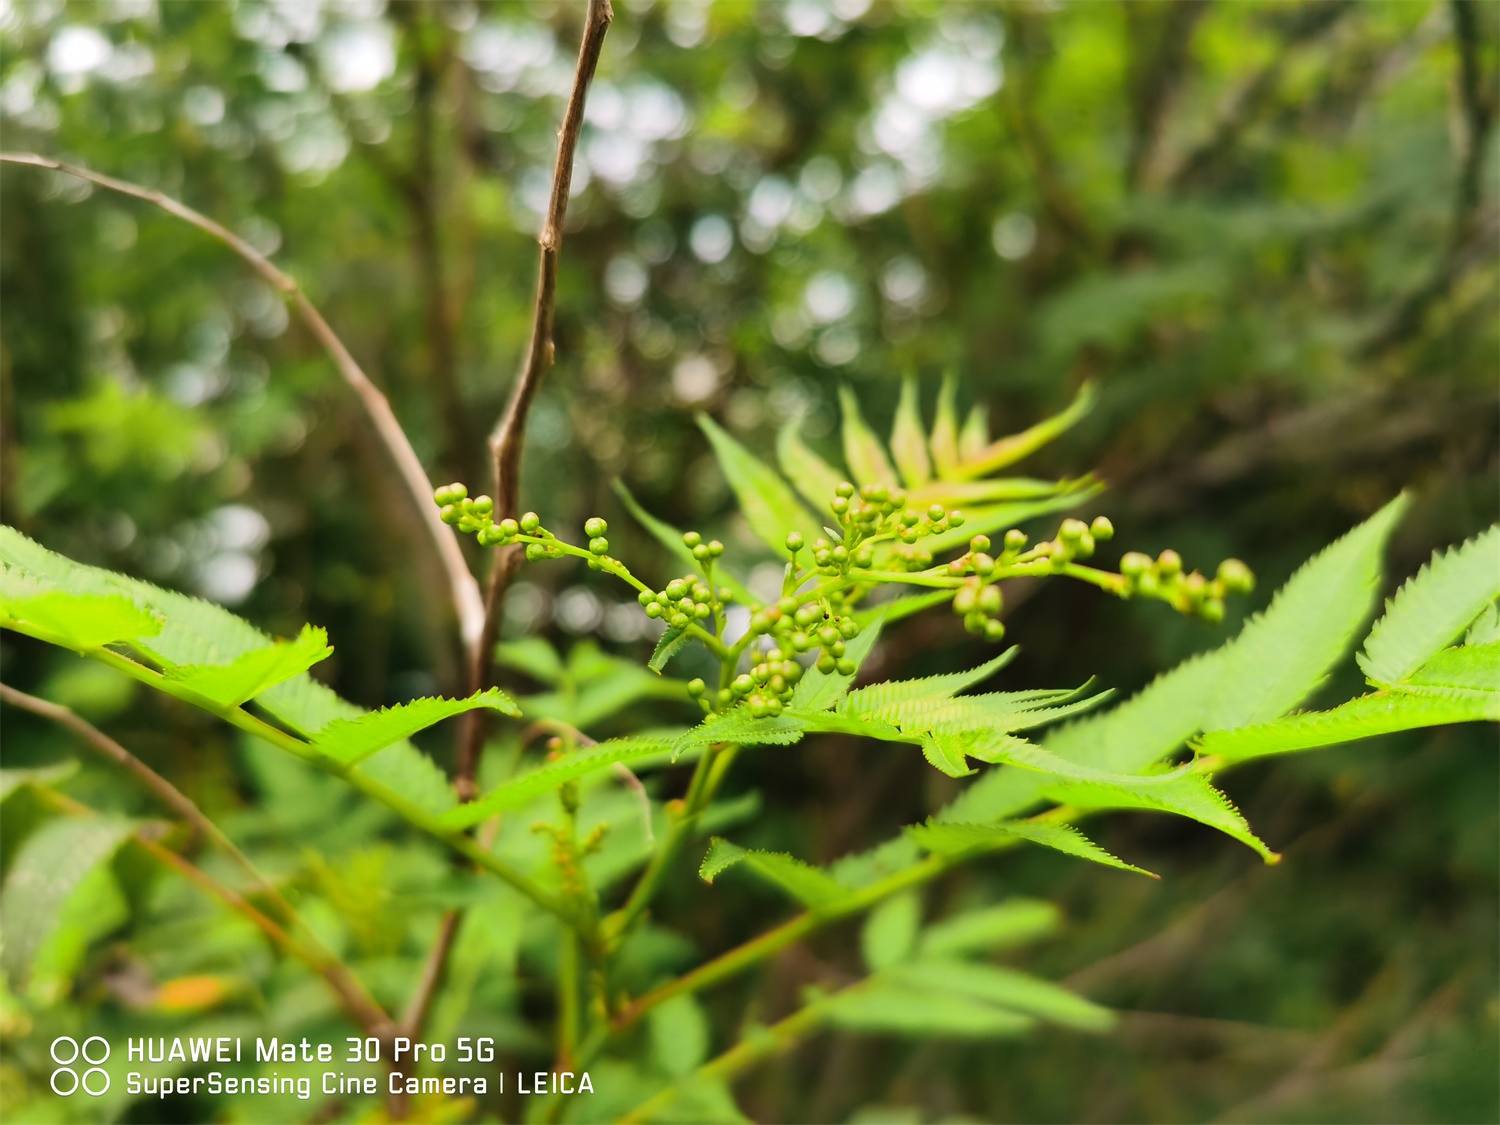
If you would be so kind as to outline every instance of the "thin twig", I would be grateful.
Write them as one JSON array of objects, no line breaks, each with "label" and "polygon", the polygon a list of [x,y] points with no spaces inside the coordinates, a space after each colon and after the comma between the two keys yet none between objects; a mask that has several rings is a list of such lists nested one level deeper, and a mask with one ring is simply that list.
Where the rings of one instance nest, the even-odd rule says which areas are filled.
[{"label": "thin twig", "polygon": [[68,708],[28,694],[0,682],[0,700],[68,728],[94,750],[124,768],[139,780],[164,804],[215,844],[235,861],[250,878],[290,918],[296,918],[296,911],[249,859],[193,801],[162,776],[120,744]]},{"label": "thin twig", "polygon": [[472,651],[484,626],[484,607],[477,584],[470,572],[452,530],[440,521],[429,479],[385,395],[373,384],[332,328],[294,280],[233,232],[201,213],[160,192],[36,154],[0,153],[0,162],[37,167],[63,173],[149,203],[197,227],[237,253],[289,301],[334,362],[345,382],[354,390],[372,426],[392,460],[429,533],[428,541],[438,558],[447,577],[452,603],[466,646]]},{"label": "thin twig", "polygon": [[[613,14],[610,0],[589,0],[573,83],[561,127],[549,203],[540,233],[539,276],[530,338],[524,362],[504,412],[489,441],[493,470],[494,519],[513,518],[519,515],[519,470],[528,413],[539,384],[554,360],[553,329],[558,265],[576,149],[581,131],[587,94]],[[522,557],[519,547],[497,548],[485,594],[483,624],[471,653],[471,690],[481,690],[489,681],[504,596],[514,578]],[[475,711],[465,718],[455,783],[461,801],[472,801],[485,724]]]},{"label": "thin twig", "polygon": [[449,910],[441,919],[438,935],[430,951],[421,976],[400,1023],[400,1034],[415,1039],[423,1026],[445,971],[447,959],[457,935],[463,916],[459,910]]}]

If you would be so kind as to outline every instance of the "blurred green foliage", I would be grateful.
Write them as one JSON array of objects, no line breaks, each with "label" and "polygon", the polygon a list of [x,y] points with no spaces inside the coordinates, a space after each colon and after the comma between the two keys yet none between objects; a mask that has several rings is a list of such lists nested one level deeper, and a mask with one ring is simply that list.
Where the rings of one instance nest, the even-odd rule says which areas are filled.
[{"label": "blurred green foliage", "polygon": [[[1497,512],[1496,8],[1479,2],[998,4],[807,0],[768,4],[620,1],[592,94],[563,250],[554,369],[533,413],[521,497],[558,527],[604,511],[634,559],[651,556],[608,490],[617,475],[661,517],[752,547],[691,414],[705,409],[760,451],[789,417],[832,459],[839,386],[850,384],[883,431],[905,372],[920,376],[928,409],[950,368],[1003,432],[1062,408],[1086,376],[1101,389],[1094,413],[1031,470],[1044,477],[1099,465],[1108,515],[1151,545],[1250,560],[1270,591],[1302,559],[1406,486],[1418,492],[1388,572],[1402,575]],[[1236,845],[1177,821],[1116,817],[1099,842],[1166,875],[1154,885],[1033,853],[943,881],[939,902],[978,905],[1019,889],[1058,900],[1070,926],[1024,963],[1127,1013],[1111,1040],[1055,1032],[998,1049],[819,1039],[741,1085],[741,1106],[763,1120],[1496,1120],[1497,777],[1492,729],[1382,739],[1239,773],[1228,790],[1286,862],[1267,870]],[[162,190],[230,226],[298,279],[388,395],[436,479],[479,478],[484,441],[527,343],[539,223],[580,19],[575,5],[25,0],[0,10],[0,106],[6,150],[41,152]],[[221,600],[279,636],[317,620],[335,639],[329,682],[369,707],[463,686],[445,597],[413,548],[416,524],[338,376],[276,295],[214,241],[158,211],[47,172],[0,172],[0,498],[6,520],[57,551]],[[77,708],[177,782],[298,892],[382,1000],[399,1005],[446,905],[464,896],[435,846],[396,840],[389,815],[185,709],[8,634],[0,645],[4,680]],[[122,851],[25,993],[0,997],[0,1098],[38,1120],[90,1108],[35,1096],[54,1033],[176,1034],[186,1010],[198,1034],[345,1034],[319,981],[275,959],[245,923]],[[932,811],[954,784],[902,755],[865,763],[831,742],[761,762],[740,840],[830,861]],[[1024,687],[1100,678],[1127,691],[1219,635],[1211,628],[1071,589],[1010,596]],[[433,1026],[492,1035],[528,1066],[548,1056],[523,1020],[550,934],[512,929],[493,900],[464,931]],[[517,673],[513,686],[564,693],[596,642],[635,657],[650,651],[635,606],[575,568],[530,571],[511,594],[509,623],[573,647],[567,673]],[[773,900],[751,891],[707,898],[684,877],[661,904],[677,928],[643,933],[634,988],[760,928]],[[843,926],[706,999],[709,1027],[651,1026],[676,1041],[720,1034],[749,998],[776,1014],[824,972],[859,961],[856,931]],[[915,618],[880,649],[884,673],[928,674],[978,662],[955,622]],[[7,768],[74,756],[64,733],[7,713]],[[88,762],[68,791],[114,814],[146,814],[146,798]],[[39,813],[24,789],[7,799],[0,844],[20,839]],[[625,676],[638,716],[687,717]],[[159,1111],[181,1121],[249,1112],[190,1100]],[[487,757],[496,772],[520,750],[511,735]]]}]

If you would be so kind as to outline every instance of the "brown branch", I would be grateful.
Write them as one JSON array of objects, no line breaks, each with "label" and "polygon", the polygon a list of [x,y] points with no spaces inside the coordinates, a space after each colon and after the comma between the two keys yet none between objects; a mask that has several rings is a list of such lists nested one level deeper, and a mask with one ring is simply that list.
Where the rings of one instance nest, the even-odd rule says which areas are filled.
[{"label": "brown branch", "polygon": [[472,650],[484,626],[484,608],[479,591],[451,529],[440,521],[428,477],[384,394],[371,381],[330,326],[295,281],[234,233],[206,216],[160,192],[35,154],[0,153],[0,162],[38,167],[70,175],[153,205],[193,225],[232,249],[287,299],[334,362],[342,377],[356,393],[367,417],[397,469],[410,498],[422,514],[429,544],[443,567],[457,620],[467,647]]},{"label": "brown branch", "polygon": [[[525,359],[504,412],[489,441],[493,465],[494,519],[519,516],[519,471],[528,411],[542,379],[554,360],[553,329],[558,265],[575,153],[582,127],[587,94],[613,14],[610,0],[589,0],[574,78],[559,135],[559,144],[548,207],[540,233],[539,276],[530,337]],[[485,595],[483,624],[470,655],[470,688],[480,690],[488,683],[492,668],[492,650],[498,631],[504,596],[514,578],[522,557],[518,547],[497,548]],[[455,783],[460,801],[472,800],[485,727],[476,710],[465,718]]]},{"label": "brown branch", "polygon": [[460,910],[449,910],[442,917],[437,938],[429,954],[417,986],[400,1021],[399,1033],[413,1039],[419,1035],[444,974],[447,960],[457,936],[463,916]]}]

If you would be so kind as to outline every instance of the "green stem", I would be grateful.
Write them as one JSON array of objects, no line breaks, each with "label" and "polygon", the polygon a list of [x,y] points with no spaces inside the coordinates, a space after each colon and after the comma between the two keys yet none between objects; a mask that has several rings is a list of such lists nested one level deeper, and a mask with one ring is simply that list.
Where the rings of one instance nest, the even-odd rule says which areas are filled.
[{"label": "green stem", "polygon": [[563,932],[558,971],[558,1016],[556,1061],[554,1069],[558,1071],[571,1070],[577,1049],[579,1029],[579,983],[580,963],[578,934],[566,927]]}]

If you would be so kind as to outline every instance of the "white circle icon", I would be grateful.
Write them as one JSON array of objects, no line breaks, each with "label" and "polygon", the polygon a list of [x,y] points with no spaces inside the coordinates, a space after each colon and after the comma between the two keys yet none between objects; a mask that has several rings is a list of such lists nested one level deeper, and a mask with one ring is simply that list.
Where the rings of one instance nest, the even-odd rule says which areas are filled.
[{"label": "white circle icon", "polygon": [[[53,1061],[58,1064],[51,1077],[50,1084],[54,1093],[65,1097],[74,1094],[81,1085],[85,1093],[95,1097],[101,1096],[109,1090],[111,1082],[110,1075],[100,1065],[109,1059],[111,1048],[107,1040],[97,1035],[86,1038],[81,1045],[73,1037],[61,1036],[52,1041],[50,1052]],[[72,1066],[82,1055],[83,1061],[92,1065],[85,1070],[81,1078]]]}]

